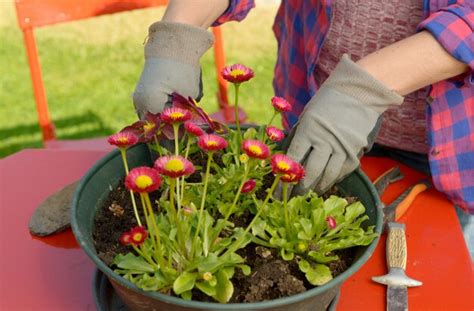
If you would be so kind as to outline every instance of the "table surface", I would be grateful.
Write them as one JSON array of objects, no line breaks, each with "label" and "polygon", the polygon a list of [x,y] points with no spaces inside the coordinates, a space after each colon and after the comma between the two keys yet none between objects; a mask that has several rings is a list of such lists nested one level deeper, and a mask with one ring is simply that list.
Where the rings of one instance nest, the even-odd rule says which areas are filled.
[{"label": "table surface", "polygon": [[[78,246],[70,230],[45,238],[32,237],[28,230],[29,218],[36,206],[52,193],[81,177],[93,163],[104,155],[106,151],[62,150],[37,150],[25,150],[0,160],[0,237],[0,267],[2,275],[0,281],[0,310],[95,310],[92,294],[93,263]],[[473,268],[454,209],[445,196],[431,188],[417,197],[409,210],[400,221],[406,224],[408,252],[407,275],[424,282],[422,287],[408,289],[409,310],[474,310],[473,293]],[[371,276],[386,274],[387,269],[385,262],[385,234],[371,258],[359,271],[344,283],[337,310],[385,310],[385,288],[371,281]],[[400,164],[405,177],[402,181],[392,184],[382,198],[385,203],[389,203],[409,186],[426,177]],[[372,180],[397,162],[386,158],[363,158],[361,167]]]}]

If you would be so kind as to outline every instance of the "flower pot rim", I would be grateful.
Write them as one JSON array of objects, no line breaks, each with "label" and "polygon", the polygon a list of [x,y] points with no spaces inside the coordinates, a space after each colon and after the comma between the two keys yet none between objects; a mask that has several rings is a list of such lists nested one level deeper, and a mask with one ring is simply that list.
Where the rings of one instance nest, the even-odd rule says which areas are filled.
[{"label": "flower pot rim", "polygon": [[[304,300],[321,293],[343,282],[357,270],[369,259],[378,243],[382,229],[383,217],[382,204],[375,188],[369,179],[359,168],[351,174],[356,174],[367,186],[375,201],[376,211],[376,216],[375,232],[380,233],[366,249],[361,256],[354,261],[349,268],[325,284],[291,296],[261,302],[243,303],[230,303],[224,304],[216,302],[206,302],[191,300],[186,300],[157,292],[149,292],[142,290],[129,281],[118,275],[99,258],[95,251],[91,249],[83,242],[86,238],[78,226],[76,206],[85,186],[100,168],[112,159],[120,156],[119,150],[116,149],[106,155],[93,165],[82,178],[74,194],[71,211],[71,226],[74,234],[80,246],[92,260],[95,264],[105,275],[129,289],[151,298],[157,299],[165,302],[183,307],[198,308],[209,310],[235,310],[236,308],[243,309],[263,309],[291,304]],[[137,144],[129,149],[142,148],[146,144]]]}]

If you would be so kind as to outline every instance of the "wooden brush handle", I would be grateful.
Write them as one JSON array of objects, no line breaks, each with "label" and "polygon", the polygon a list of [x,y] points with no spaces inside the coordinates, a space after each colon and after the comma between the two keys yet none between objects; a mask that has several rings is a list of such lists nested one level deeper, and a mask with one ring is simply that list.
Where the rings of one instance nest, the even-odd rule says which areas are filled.
[{"label": "wooden brush handle", "polygon": [[388,228],[388,234],[386,250],[387,262],[389,268],[400,268],[405,270],[406,266],[407,256],[407,248],[405,234],[405,225],[400,223],[391,222],[387,224]]}]

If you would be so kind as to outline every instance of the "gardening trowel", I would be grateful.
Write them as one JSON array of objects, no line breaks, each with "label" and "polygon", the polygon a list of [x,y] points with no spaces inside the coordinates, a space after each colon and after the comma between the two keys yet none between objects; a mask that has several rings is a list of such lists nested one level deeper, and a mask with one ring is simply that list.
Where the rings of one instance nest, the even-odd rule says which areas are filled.
[{"label": "gardening trowel", "polygon": [[38,236],[46,236],[66,229],[70,227],[70,209],[74,192],[79,182],[78,180],[66,186],[57,192],[45,199],[36,209],[30,219],[29,224],[29,230],[31,234]]}]

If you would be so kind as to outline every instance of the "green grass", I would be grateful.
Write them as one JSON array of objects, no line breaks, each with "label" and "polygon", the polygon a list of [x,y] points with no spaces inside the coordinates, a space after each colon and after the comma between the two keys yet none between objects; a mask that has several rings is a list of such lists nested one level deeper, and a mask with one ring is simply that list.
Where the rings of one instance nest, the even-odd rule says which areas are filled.
[{"label": "green grass", "polygon": [[[56,125],[58,137],[62,139],[74,139],[108,135],[136,120],[131,99],[132,94],[143,65],[143,43],[149,24],[161,18],[164,9],[145,9],[41,28],[35,31],[45,87],[51,116]],[[0,158],[24,148],[41,147],[41,138],[22,35],[18,27],[12,3],[0,2]],[[276,53],[276,43],[271,30],[276,7],[263,5],[251,12],[243,23],[229,23],[223,26],[227,64],[239,62],[253,68],[256,75],[254,79],[241,87],[241,102],[252,123],[262,123],[268,121],[272,112],[269,102],[273,92],[271,84]],[[204,90],[203,107],[210,113],[216,111],[218,106],[215,94],[217,90],[212,50],[204,56],[202,61]]]}]

